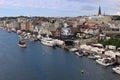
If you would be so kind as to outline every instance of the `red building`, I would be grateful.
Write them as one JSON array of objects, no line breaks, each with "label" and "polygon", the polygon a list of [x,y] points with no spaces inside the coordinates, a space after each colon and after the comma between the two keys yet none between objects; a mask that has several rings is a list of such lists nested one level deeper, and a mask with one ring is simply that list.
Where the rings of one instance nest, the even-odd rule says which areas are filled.
[{"label": "red building", "polygon": [[62,29],[58,28],[54,31],[51,31],[52,35],[56,37],[60,37],[61,35],[61,30]]}]

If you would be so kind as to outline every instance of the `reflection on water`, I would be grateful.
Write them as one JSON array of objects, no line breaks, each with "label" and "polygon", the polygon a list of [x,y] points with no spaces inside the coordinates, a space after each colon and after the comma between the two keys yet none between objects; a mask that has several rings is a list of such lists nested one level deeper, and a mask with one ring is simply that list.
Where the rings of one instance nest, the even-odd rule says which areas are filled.
[{"label": "reflection on water", "polygon": [[[74,54],[59,48],[55,48],[49,47],[42,45],[39,41],[35,42],[33,42],[26,40],[27,48],[21,48],[17,45],[18,41],[18,38],[16,34],[14,33],[9,33],[3,30],[0,30],[0,80],[118,80],[120,79],[120,75],[116,74],[112,71],[112,66],[110,67],[104,67],[100,65],[96,64],[96,62],[85,57],[79,57]],[[80,70],[84,70],[84,74],[80,72],[82,71]]]}]

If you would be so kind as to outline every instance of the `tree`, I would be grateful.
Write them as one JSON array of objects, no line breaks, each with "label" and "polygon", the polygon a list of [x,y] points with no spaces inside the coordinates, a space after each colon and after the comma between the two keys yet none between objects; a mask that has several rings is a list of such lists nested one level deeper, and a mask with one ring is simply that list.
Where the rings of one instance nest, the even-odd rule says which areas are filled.
[{"label": "tree", "polygon": [[111,38],[108,40],[99,40],[98,42],[104,45],[113,45],[117,47],[117,48],[120,47],[120,39],[116,38]]}]

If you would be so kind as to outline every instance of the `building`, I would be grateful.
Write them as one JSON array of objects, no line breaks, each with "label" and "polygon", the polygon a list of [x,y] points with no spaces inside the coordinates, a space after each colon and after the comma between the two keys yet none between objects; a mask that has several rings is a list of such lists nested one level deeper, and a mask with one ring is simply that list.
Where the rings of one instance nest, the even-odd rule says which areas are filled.
[{"label": "building", "polygon": [[25,22],[21,23],[21,30],[26,30],[33,31],[34,29],[34,27],[31,22]]},{"label": "building", "polygon": [[92,27],[96,25],[98,23],[94,22],[87,22],[84,24],[90,27]]},{"label": "building", "polygon": [[67,26],[65,29],[65,27],[61,29],[61,35],[65,36],[69,36],[72,35],[71,30],[71,28],[67,28]]}]

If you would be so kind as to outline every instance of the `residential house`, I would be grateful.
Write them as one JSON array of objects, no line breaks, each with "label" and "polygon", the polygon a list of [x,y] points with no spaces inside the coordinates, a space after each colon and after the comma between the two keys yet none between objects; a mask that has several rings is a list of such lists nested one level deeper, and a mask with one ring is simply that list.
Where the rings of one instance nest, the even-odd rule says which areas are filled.
[{"label": "residential house", "polygon": [[61,35],[64,36],[68,36],[72,35],[71,28],[65,27],[63,28],[61,28]]}]

